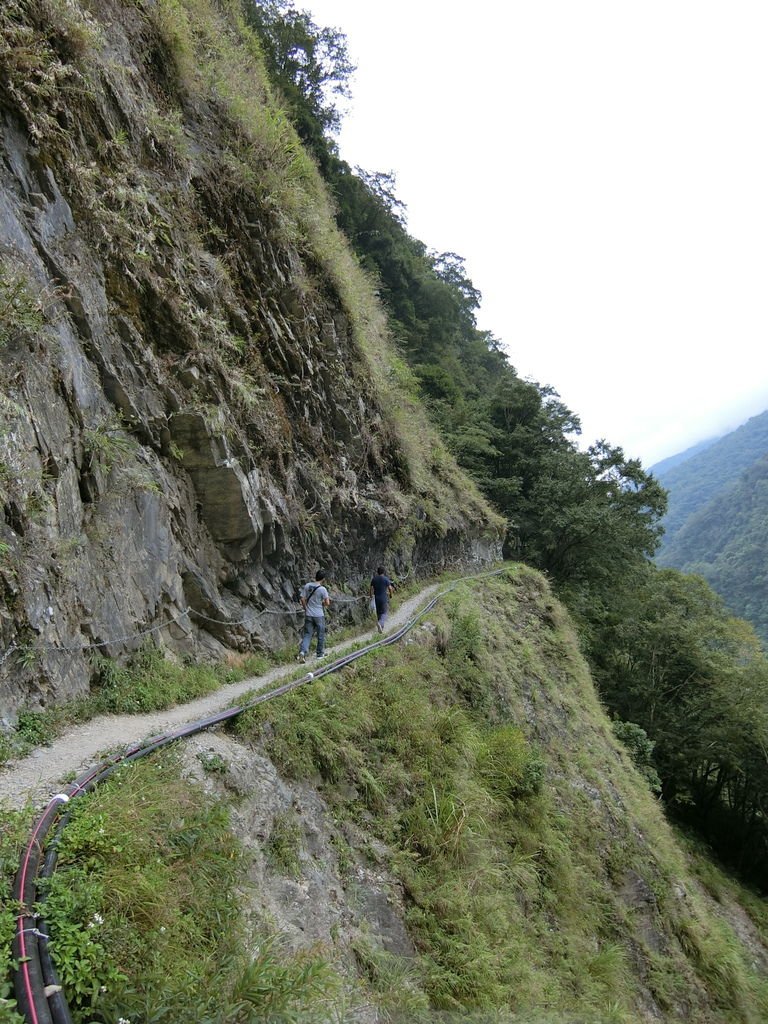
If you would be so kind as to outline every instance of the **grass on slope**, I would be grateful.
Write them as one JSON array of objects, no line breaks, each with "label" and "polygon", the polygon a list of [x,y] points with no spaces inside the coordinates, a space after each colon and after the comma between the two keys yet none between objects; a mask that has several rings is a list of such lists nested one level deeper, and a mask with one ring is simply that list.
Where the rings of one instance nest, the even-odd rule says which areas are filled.
[{"label": "grass on slope", "polygon": [[[393,649],[242,717],[233,725],[239,735],[259,742],[287,775],[316,780],[340,817],[354,819],[395,851],[391,863],[409,895],[408,924],[420,952],[418,973],[431,1007],[447,1011],[507,1011],[527,1021],[542,1011],[550,1020],[635,1021],[642,1006],[655,1005],[663,1020],[738,1021],[758,1023],[768,1006],[764,976],[757,973],[732,927],[715,913],[693,879],[645,781],[629,765],[598,702],[568,623],[538,575],[521,569],[514,579],[455,594],[403,650]],[[374,976],[391,997],[386,969]]]},{"label": "grass on slope", "polygon": [[[327,1019],[326,1008],[336,1002],[342,984],[326,961],[312,954],[292,956],[281,949],[278,936],[250,933],[242,916],[243,854],[229,827],[228,808],[211,800],[180,777],[177,757],[168,752],[123,768],[96,792],[72,804],[72,817],[63,834],[58,870],[44,893],[44,912],[53,937],[50,948],[76,1024],[127,1022],[199,1024],[276,1021]],[[0,967],[8,967],[13,920],[9,897],[11,878],[30,815],[11,815],[1,840],[3,901]],[[0,1024],[21,1021],[9,1005],[11,987],[0,982]]]},{"label": "grass on slope", "polygon": [[191,701],[215,691],[223,685],[263,673],[271,662],[284,659],[281,653],[271,659],[263,655],[233,656],[228,661],[213,665],[199,664],[180,664],[170,661],[153,643],[146,643],[125,667],[106,657],[95,660],[96,682],[89,696],[41,710],[28,709],[20,710],[15,730],[0,733],[0,767],[9,760],[25,756],[33,747],[50,743],[74,723],[83,722],[101,714],[142,714],[161,710]]},{"label": "grass on slope", "polygon": [[[597,701],[569,623],[539,575],[521,568],[508,577],[456,589],[406,641],[245,714],[232,726],[241,739],[264,748],[288,777],[311,779],[340,821],[354,822],[369,842],[338,854],[351,872],[359,855],[397,874],[406,896],[406,922],[419,954],[414,960],[401,960],[359,937],[353,948],[366,998],[386,1021],[444,1020],[633,1024],[652,1012],[659,1021],[707,1024],[759,1024],[767,1015],[765,907],[675,838],[645,781],[632,767]],[[229,831],[226,811],[181,780],[172,756],[128,767],[105,787],[74,805],[62,852],[62,872],[51,886],[49,912],[60,937],[53,946],[70,992],[77,993],[76,1021],[154,1021],[353,1021],[348,984],[332,967],[333,950],[293,956],[250,936],[240,913],[245,858]],[[290,820],[266,852],[278,871],[300,871]],[[8,873],[15,841],[9,834],[2,857]]]}]

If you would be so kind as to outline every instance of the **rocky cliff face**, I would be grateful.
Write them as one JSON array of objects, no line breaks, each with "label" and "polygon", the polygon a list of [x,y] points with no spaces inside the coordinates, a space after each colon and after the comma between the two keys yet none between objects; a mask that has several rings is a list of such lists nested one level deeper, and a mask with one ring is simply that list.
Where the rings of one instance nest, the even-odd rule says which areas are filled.
[{"label": "rocky cliff face", "polygon": [[88,691],[93,652],[122,657],[150,637],[182,657],[278,644],[296,628],[295,588],[319,565],[326,566],[345,616],[362,613],[361,584],[380,559],[399,572],[488,560],[498,556],[499,525],[418,415],[402,372],[393,362],[373,294],[337,236],[318,177],[271,98],[254,44],[237,28],[235,15],[206,4],[102,0],[82,7],[74,0],[10,0],[0,13],[0,505],[0,716],[9,718],[20,705],[66,699]]}]

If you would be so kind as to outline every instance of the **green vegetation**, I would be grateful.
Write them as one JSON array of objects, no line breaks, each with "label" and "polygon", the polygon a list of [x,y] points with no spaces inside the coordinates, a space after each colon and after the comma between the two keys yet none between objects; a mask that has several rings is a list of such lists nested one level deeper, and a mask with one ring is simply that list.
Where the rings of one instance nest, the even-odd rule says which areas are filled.
[{"label": "green vegetation", "polygon": [[661,779],[663,797],[676,816],[700,830],[726,860],[764,889],[767,883],[768,827],[763,808],[768,794],[768,770],[764,754],[768,741],[768,662],[750,625],[726,614],[722,602],[701,578],[649,567],[633,575],[631,582],[611,608],[604,610],[603,627],[592,630],[590,652],[597,681],[611,707],[626,721],[638,724],[654,742],[653,761]]},{"label": "green vegetation", "polygon": [[321,147],[325,134],[332,134],[339,128],[341,119],[333,98],[350,96],[349,80],[355,69],[349,59],[344,34],[337,30],[316,25],[306,11],[297,10],[290,4],[273,0],[243,3],[245,14],[248,21],[267,44],[264,48],[265,62],[271,81],[278,83],[282,89],[289,108],[294,115],[299,133],[303,139],[312,138]]},{"label": "green vegetation", "polygon": [[[340,826],[334,840],[340,878],[352,880],[360,857],[395,875],[405,896],[404,916],[417,952],[413,958],[394,957],[360,931],[346,948],[318,947],[291,953],[274,934],[253,931],[244,914],[248,858],[232,836],[226,807],[183,780],[174,752],[124,766],[99,790],[74,802],[60,850],[60,866],[44,897],[52,950],[78,1024],[126,1020],[182,1021],[351,1022],[359,1005],[372,1005],[390,1021],[477,1018],[505,1022],[635,1024],[640,1007],[652,1005],[661,1021],[701,1020],[707,1024],[759,1024],[768,1010],[768,985],[740,934],[768,937],[766,907],[717,869],[695,847],[681,848],[665,822],[647,782],[634,770],[598,703],[568,619],[537,572],[521,567],[477,586],[461,585],[437,607],[407,645],[393,647],[240,716],[229,728],[267,754],[292,778],[319,780],[321,794],[339,824],[360,837],[350,847]],[[279,812],[261,843],[267,868],[280,876],[301,876],[302,831],[292,812]],[[1,844],[6,892],[29,817],[13,815]],[[648,749],[640,729],[623,736],[641,759]],[[359,973],[356,981],[338,970],[338,958],[351,955]],[[220,756],[203,765],[215,778],[227,770]],[[13,918],[1,917],[5,960]]]},{"label": "green vegetation", "polygon": [[43,299],[38,288],[34,289],[24,272],[11,260],[0,255],[0,350],[22,338],[32,339],[46,326],[47,322]]},{"label": "green vegetation", "polygon": [[227,763],[220,755],[213,751],[206,751],[198,753],[198,758],[205,772],[216,775],[225,774],[227,770]]},{"label": "green vegetation", "polygon": [[[768,411],[755,417],[682,463],[660,471],[658,477],[670,493],[669,510],[663,521],[665,534],[659,560],[664,559],[666,546],[671,545],[678,532],[690,518],[703,510],[719,493],[724,492],[734,485],[743,472],[758,462],[768,450]],[[680,568],[679,561],[663,563]]]},{"label": "green vegetation", "polygon": [[[324,50],[322,30],[287,2],[257,2],[253,18],[272,74],[296,128],[313,153],[337,203],[337,218],[363,265],[376,279],[403,357],[452,452],[508,521],[506,553],[545,571],[576,618],[605,701],[626,721],[622,737],[671,807],[712,841],[737,869],[753,873],[763,858],[762,838],[749,854],[741,846],[765,831],[763,774],[754,758],[764,740],[761,718],[742,714],[733,702],[737,685],[764,696],[762,661],[750,652],[746,669],[739,667],[739,642],[719,641],[734,629],[722,610],[709,612],[718,657],[695,656],[693,673],[686,675],[688,641],[705,625],[682,582],[672,598],[669,578],[647,566],[660,541],[667,496],[658,481],[619,449],[601,441],[584,453],[575,446],[580,422],[550,387],[519,379],[496,337],[477,328],[475,317],[480,297],[456,253],[435,253],[409,234],[392,176],[352,169],[339,158],[331,133],[335,120],[319,109],[318,93],[306,87],[306,76],[323,85],[325,101],[348,84],[349,63],[339,34]],[[716,559],[692,558],[686,567],[701,571],[714,585],[727,586],[732,608],[762,625],[765,605],[760,566],[765,564],[763,466],[744,483],[749,493],[738,492],[739,515],[731,503],[708,524]],[[663,482],[691,477],[690,489],[674,498],[678,512],[688,501],[699,500],[765,451],[767,413],[670,471]],[[726,709],[719,731],[690,708],[687,695],[697,689],[703,702],[717,691],[716,707]],[[650,621],[663,644],[664,676],[660,679],[654,659],[662,658],[640,634]],[[746,540],[730,542],[724,519],[745,526]],[[663,717],[656,708],[659,688],[672,695]],[[678,658],[672,656],[682,620],[689,617]],[[703,601],[718,605],[712,592]]]},{"label": "green vegetation", "polygon": [[662,523],[666,532],[657,559],[658,564],[702,576],[724,600],[730,611],[752,623],[763,643],[764,649],[768,650],[768,604],[764,582],[768,558],[764,525],[768,506],[768,411],[757,416],[680,464],[661,471],[660,478],[669,491],[669,510]]},{"label": "green vegetation", "polygon": [[768,593],[765,586],[765,577],[768,566],[768,536],[765,525],[768,514],[768,455],[763,455],[744,471],[735,484],[724,487],[704,506],[691,513],[661,552],[658,559],[660,564],[703,576],[716,592],[721,595],[731,612],[751,622],[768,651]]},{"label": "green vegetation", "polygon": [[300,867],[299,854],[301,846],[301,831],[300,826],[294,815],[287,813],[278,813],[273,820],[272,827],[266,846],[267,855],[270,863],[276,870],[289,875],[298,876]]},{"label": "green vegetation", "polygon": [[327,113],[328,97],[346,88],[350,68],[342,38],[333,33],[333,46],[306,12],[298,13],[289,2],[254,2],[251,16],[265,51],[267,63],[299,133],[314,155],[337,204],[337,220],[364,267],[375,276],[392,328],[422,398],[460,465],[467,470],[508,521],[508,552],[548,572],[558,581],[590,585],[615,577],[656,549],[659,519],[666,506],[663,489],[619,449],[602,442],[580,453],[573,438],[580,430],[578,418],[562,404],[553,389],[520,379],[495,336],[475,326],[480,294],[467,276],[462,258],[454,253],[435,253],[408,234],[402,204],[397,201],[392,176],[353,170],[339,158],[328,130],[335,123]]},{"label": "green vegetation", "polygon": [[[511,580],[487,582],[477,593],[459,590],[414,643],[359,662],[340,673],[246,713],[230,726],[239,737],[257,743],[290,778],[321,778],[321,792],[339,818],[370,829],[392,852],[389,864],[407,893],[406,920],[420,954],[401,993],[407,1004],[396,1009],[396,993],[376,952],[364,944],[354,950],[363,974],[397,1019],[430,1019],[418,996],[426,995],[432,1011],[496,1013],[506,1008],[510,1020],[541,1020],[635,1021],[641,979],[667,1021],[679,1020],[675,1007],[699,998],[696,1020],[759,1021],[768,993],[731,928],[715,918],[697,893],[649,789],[621,755],[597,701],[567,622],[536,574],[520,569]],[[646,910],[621,896],[639,872],[652,895]],[[673,894],[681,884],[691,891],[683,904]],[[700,983],[707,995],[690,995]]]},{"label": "green vegetation", "polygon": [[97,427],[86,429],[83,434],[83,445],[86,457],[86,465],[89,470],[95,462],[99,462],[102,466],[107,475],[116,464],[122,464],[139,449],[137,442],[126,434],[125,426],[116,418]]},{"label": "green vegetation", "polygon": [[95,693],[92,701],[94,712],[124,713],[141,713],[155,711],[186,702],[214,691],[224,683],[232,682],[264,671],[269,663],[269,659],[259,655],[242,658],[232,665],[177,664],[167,659],[157,647],[150,643],[144,645],[127,668],[120,667],[112,659],[98,658],[96,664],[98,673]]},{"label": "green vegetation", "polygon": [[[640,464],[606,442],[578,451],[578,419],[549,387],[520,379],[496,338],[476,325],[479,296],[456,253],[434,253],[410,234],[390,176],[348,168],[329,137],[338,119],[328,96],[345,90],[350,70],[343,39],[279,0],[241,7],[236,0],[133,0],[152,88],[141,93],[146,108],[109,125],[102,32],[94,18],[65,0],[8,0],[0,10],[0,45],[6,94],[45,165],[55,167],[74,213],[102,262],[109,303],[171,369],[193,354],[205,370],[184,395],[192,410],[219,413],[225,398],[242,421],[220,424],[223,437],[257,460],[267,448],[278,486],[305,454],[306,493],[328,503],[342,491],[337,447],[316,453],[324,399],[297,380],[306,352],[284,353],[269,326],[274,317],[288,317],[307,352],[316,352],[318,313],[345,326],[345,357],[323,356],[341,407],[362,410],[353,424],[333,424],[356,476],[385,484],[387,508],[400,527],[392,542],[449,536],[457,509],[495,534],[498,523],[479,491],[496,504],[508,526],[507,551],[546,572],[574,614],[606,702],[623,720],[612,729],[595,697],[574,633],[540,576],[525,568],[476,597],[462,590],[406,645],[241,718],[237,734],[267,751],[288,775],[317,779],[337,818],[371,832],[402,888],[417,956],[403,966],[360,938],[352,950],[373,1002],[392,1017],[417,1021],[432,1011],[630,1024],[650,1005],[662,1020],[758,1024],[768,1013],[765,981],[727,912],[728,898],[744,903],[751,929],[765,937],[765,912],[693,853],[681,854],[655,802],[653,790],[747,876],[766,885],[766,668],[752,634],[725,615],[704,583],[647,566],[658,542],[666,494]],[[241,862],[224,811],[181,783],[171,759],[130,767],[104,789],[78,803],[46,903],[78,1021],[343,1019],[333,996],[344,988],[323,957],[290,958],[269,939],[246,961],[237,901]],[[215,670],[171,665],[150,646],[126,669],[104,659],[94,696],[68,713],[155,710],[208,692],[222,681]],[[42,325],[40,299],[4,262],[0,271],[0,344],[4,357]],[[107,470],[128,460],[135,442],[107,421],[82,425],[85,458]],[[290,818],[276,818],[266,848],[272,869],[291,876],[302,866],[301,835]],[[22,713],[19,742],[38,743],[58,727],[57,712]],[[20,523],[46,516],[43,480],[18,485]],[[309,500],[288,525],[315,546],[321,535]],[[129,98],[131,71],[118,66],[112,92]],[[357,851],[339,844],[340,871],[351,872]],[[24,643],[18,664],[35,665],[36,646]],[[16,548],[6,543],[0,568],[5,579]],[[281,292],[276,277],[300,266]],[[209,760],[210,784],[225,768]],[[185,455],[169,441],[164,457]],[[477,484],[457,472],[452,454]],[[2,465],[3,490],[13,472]]]},{"label": "green vegetation", "polygon": [[[75,802],[59,851],[59,868],[44,892],[44,913],[53,937],[50,948],[76,1024],[125,1020],[198,1024],[202,1021],[276,1022],[312,1019],[312,1006],[320,1013],[341,986],[330,966],[317,956],[293,956],[281,950],[275,936],[249,934],[241,909],[243,880],[242,855],[229,827],[228,812],[181,779],[176,757],[168,753],[123,769],[96,792]],[[11,854],[22,833],[18,821],[14,836],[4,840],[3,872],[12,866]],[[10,930],[3,911],[3,954]]]},{"label": "green vegetation", "polygon": [[29,810],[23,812],[11,812],[3,808],[0,818],[0,1024],[23,1024],[23,1018],[13,1009],[16,1005],[11,974],[12,961],[11,956],[11,944],[15,929],[15,906],[12,900],[13,884],[14,878],[19,865],[19,854],[23,844],[27,837],[32,818]]},{"label": "green vegetation", "polygon": [[661,781],[653,761],[653,752],[656,744],[651,741],[643,728],[635,723],[616,718],[612,723],[614,733],[619,741],[626,747],[635,765],[648,782],[654,792],[661,792]]},{"label": "green vegetation", "polygon": [[259,654],[235,657],[215,665],[177,663],[170,660],[152,642],[146,642],[125,667],[112,659],[96,655],[94,659],[94,679],[92,691],[87,697],[56,705],[44,710],[22,709],[19,713],[15,731],[2,735],[0,742],[0,765],[13,758],[22,756],[33,747],[48,744],[73,723],[86,721],[99,714],[139,714],[158,711],[199,698],[218,689],[223,685],[263,673],[271,663],[271,659]]}]

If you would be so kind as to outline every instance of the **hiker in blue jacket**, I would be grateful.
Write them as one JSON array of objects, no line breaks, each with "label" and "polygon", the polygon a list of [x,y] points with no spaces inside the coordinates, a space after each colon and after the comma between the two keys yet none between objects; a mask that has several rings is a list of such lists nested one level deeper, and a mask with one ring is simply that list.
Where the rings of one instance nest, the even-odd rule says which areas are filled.
[{"label": "hiker in blue jacket", "polygon": [[380,565],[371,580],[370,587],[370,594],[375,604],[375,610],[377,618],[377,626],[379,633],[383,633],[389,607],[389,600],[394,590],[394,585],[391,579],[385,575],[385,567]]},{"label": "hiker in blue jacket", "polygon": [[301,590],[300,601],[305,613],[304,632],[297,661],[304,663],[309,650],[313,632],[317,633],[316,655],[318,659],[323,657],[325,646],[325,620],[324,609],[330,606],[330,599],[329,592],[323,584],[325,573],[320,569],[316,574],[314,582],[308,582]]}]

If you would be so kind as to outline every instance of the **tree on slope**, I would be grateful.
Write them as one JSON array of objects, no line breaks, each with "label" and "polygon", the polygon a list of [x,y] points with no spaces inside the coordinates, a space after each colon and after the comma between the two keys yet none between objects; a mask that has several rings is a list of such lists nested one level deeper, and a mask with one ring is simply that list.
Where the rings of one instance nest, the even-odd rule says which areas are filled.
[{"label": "tree on slope", "polygon": [[245,0],[246,18],[259,37],[270,77],[279,87],[289,108],[289,112],[300,136],[319,159],[331,148],[328,137],[338,130],[341,119],[337,101],[350,95],[349,81],[355,69],[349,57],[345,35],[337,29],[317,26],[308,11],[296,9],[288,0]]},{"label": "tree on slope", "polygon": [[604,632],[594,635],[592,657],[598,682],[609,704],[625,720],[640,724],[655,743],[654,759],[662,780],[664,801],[681,817],[698,828],[732,862],[762,885],[768,884],[766,857],[768,853],[768,664],[753,630],[745,621],[728,616],[720,599],[703,579],[673,570],[661,570],[649,565],[637,571],[604,624]]}]

